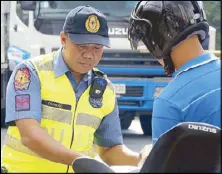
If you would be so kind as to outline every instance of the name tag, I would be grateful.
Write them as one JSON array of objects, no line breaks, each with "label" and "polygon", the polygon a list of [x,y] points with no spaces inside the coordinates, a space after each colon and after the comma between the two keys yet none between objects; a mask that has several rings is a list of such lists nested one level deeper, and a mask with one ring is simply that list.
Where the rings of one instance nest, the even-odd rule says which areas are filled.
[{"label": "name tag", "polygon": [[71,105],[63,104],[51,101],[46,100],[42,100],[42,104],[46,105],[51,107],[64,109],[67,110],[71,110]]}]

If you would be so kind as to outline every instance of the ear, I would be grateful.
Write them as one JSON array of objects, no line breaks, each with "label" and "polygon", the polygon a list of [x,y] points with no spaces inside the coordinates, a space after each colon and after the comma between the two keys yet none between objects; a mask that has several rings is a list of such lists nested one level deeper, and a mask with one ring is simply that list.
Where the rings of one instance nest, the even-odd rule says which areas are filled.
[{"label": "ear", "polygon": [[66,46],[67,42],[67,38],[66,34],[62,31],[60,34],[60,40],[63,47],[64,49]]}]

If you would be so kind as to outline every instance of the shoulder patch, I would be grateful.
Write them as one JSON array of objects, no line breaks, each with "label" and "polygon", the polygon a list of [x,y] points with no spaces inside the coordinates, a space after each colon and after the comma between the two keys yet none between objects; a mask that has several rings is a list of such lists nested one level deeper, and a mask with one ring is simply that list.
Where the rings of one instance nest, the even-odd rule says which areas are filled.
[{"label": "shoulder patch", "polygon": [[31,77],[30,72],[28,68],[21,68],[17,70],[15,74],[14,81],[14,87],[15,91],[21,90],[19,91],[26,90],[30,87],[29,86],[31,81],[30,78]]},{"label": "shoulder patch", "polygon": [[15,98],[15,110],[18,111],[29,111],[30,109],[30,95],[28,94],[23,94],[21,95],[16,95]]}]

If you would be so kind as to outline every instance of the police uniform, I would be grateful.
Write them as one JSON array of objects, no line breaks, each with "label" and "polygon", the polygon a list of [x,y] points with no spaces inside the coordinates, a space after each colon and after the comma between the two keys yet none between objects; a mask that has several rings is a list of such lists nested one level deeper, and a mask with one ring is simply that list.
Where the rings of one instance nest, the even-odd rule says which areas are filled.
[{"label": "police uniform", "polygon": [[[6,122],[10,124],[5,140],[5,144],[2,151],[2,165],[6,167],[9,172],[58,172],[62,173],[69,172],[73,172],[71,167],[61,164],[52,162],[41,157],[23,145],[20,140],[20,135],[17,127],[13,125],[15,120],[30,118],[37,120],[42,128],[46,130],[53,138],[64,146],[73,150],[92,157],[96,155],[94,144],[105,147],[110,147],[123,143],[118,112],[118,108],[113,88],[111,82],[107,79],[106,75],[97,69],[93,69],[84,76],[78,85],[76,83],[74,77],[64,61],[62,54],[62,47],[56,52],[51,53],[27,60],[17,65],[11,76],[7,87],[6,108]],[[100,37],[93,36],[91,42],[108,45],[107,38],[103,38],[102,34],[107,33],[108,37],[108,28],[104,16],[99,12],[88,6],[80,6],[71,11],[67,16],[64,26],[64,31],[68,33],[75,29],[79,30],[84,34],[85,30],[74,27],[74,21],[82,19],[78,26],[88,27],[87,31],[96,33]],[[98,20],[100,27],[90,28],[89,22],[90,19],[94,21]],[[71,39],[78,35],[70,34]],[[79,42],[80,37],[75,37],[76,41]],[[91,19],[92,13],[95,18]],[[101,31],[98,30],[102,27]]]},{"label": "police uniform", "polygon": [[173,79],[159,95],[154,102],[152,119],[152,133],[153,139],[152,143],[155,144],[159,137],[165,132],[173,127],[179,123],[184,122],[201,122],[211,124],[217,126],[221,128],[221,103],[220,105],[221,87],[220,83],[221,75],[221,62],[214,54],[210,53],[205,53],[189,61],[179,68],[173,75]]}]

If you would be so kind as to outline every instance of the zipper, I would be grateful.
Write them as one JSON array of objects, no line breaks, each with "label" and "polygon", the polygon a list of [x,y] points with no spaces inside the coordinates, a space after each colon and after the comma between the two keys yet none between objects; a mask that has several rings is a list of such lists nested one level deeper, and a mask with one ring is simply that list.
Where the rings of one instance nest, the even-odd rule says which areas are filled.
[{"label": "zipper", "polygon": [[[74,116],[72,124],[72,137],[71,139],[70,150],[73,144],[74,136],[74,124],[76,111],[78,103],[79,100],[76,98],[76,103],[74,112]],[[67,172],[65,173],[68,173],[69,169],[69,164],[67,167]],[[80,97],[79,96],[79,98],[80,98]]]},{"label": "zipper", "polygon": [[[73,143],[73,140],[74,140],[74,120],[75,120],[75,114],[76,114],[77,105],[78,105],[79,100],[82,94],[79,96],[79,99],[76,97],[76,105],[75,105],[75,110],[74,110],[74,118],[73,118],[73,124],[72,124],[72,139],[71,139],[70,149],[71,149]],[[83,92],[84,93],[84,92]],[[76,96],[76,95],[75,95]]]},{"label": "zipper", "polygon": [[[79,96],[79,99],[77,98],[75,92],[74,93],[74,94],[76,98],[76,103],[74,112],[74,116],[72,126],[72,135],[70,147],[70,150],[73,144],[74,138],[74,124],[76,112],[77,106],[80,99],[82,95],[85,91]],[[69,169],[69,164],[67,167],[67,172],[65,173],[68,173]],[[88,86],[86,90],[88,89],[89,85]],[[72,87],[72,84],[71,85]]]},{"label": "zipper", "polygon": [[76,104],[75,108],[73,121],[72,128],[72,137],[71,141],[70,148],[71,149],[73,143],[74,137],[74,124],[75,118],[76,110],[78,103],[78,99],[76,100]]}]

